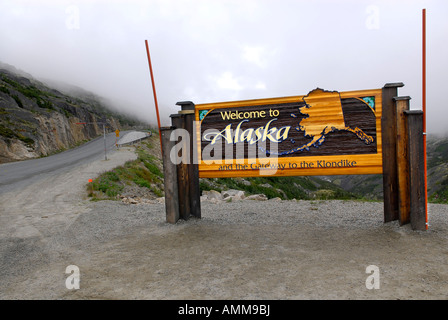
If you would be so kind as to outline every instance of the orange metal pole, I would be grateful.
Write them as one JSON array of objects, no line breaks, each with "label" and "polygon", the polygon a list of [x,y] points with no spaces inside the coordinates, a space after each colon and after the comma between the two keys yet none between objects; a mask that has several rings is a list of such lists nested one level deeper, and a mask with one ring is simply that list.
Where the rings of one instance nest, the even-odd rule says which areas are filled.
[{"label": "orange metal pole", "polygon": [[148,42],[149,41],[145,40],[146,49],[150,72],[151,79],[153,91],[154,98],[156,111],[158,126],[160,142],[161,148],[163,153],[162,142],[161,133],[160,128],[161,128],[159,112],[155,86],[153,73],[152,66],[151,62],[149,49]]},{"label": "orange metal pole", "polygon": [[426,229],[428,229],[428,213],[427,190],[427,147],[426,140],[427,136],[426,127],[426,9],[423,9],[422,12],[422,98],[423,120],[423,134],[424,162],[424,166],[425,188],[425,199],[426,221]]}]

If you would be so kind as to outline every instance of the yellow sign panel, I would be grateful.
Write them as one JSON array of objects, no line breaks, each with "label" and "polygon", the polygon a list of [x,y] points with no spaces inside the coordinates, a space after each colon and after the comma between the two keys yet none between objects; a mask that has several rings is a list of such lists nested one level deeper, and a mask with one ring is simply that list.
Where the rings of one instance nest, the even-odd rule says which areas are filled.
[{"label": "yellow sign panel", "polygon": [[120,137],[119,136],[120,131],[118,129],[114,132],[116,133],[116,137]]},{"label": "yellow sign panel", "polygon": [[199,172],[199,177],[242,177],[272,175],[328,175],[351,174],[373,174],[382,173],[381,117],[382,111],[382,89],[345,92],[327,91],[318,88],[303,96],[201,104],[195,106]]}]

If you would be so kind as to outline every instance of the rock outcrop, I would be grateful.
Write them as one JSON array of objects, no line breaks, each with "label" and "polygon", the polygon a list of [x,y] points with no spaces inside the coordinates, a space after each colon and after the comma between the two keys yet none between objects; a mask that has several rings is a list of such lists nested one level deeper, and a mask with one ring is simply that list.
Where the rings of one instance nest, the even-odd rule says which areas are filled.
[{"label": "rock outcrop", "polygon": [[117,113],[111,111],[106,108],[100,98],[92,94],[81,96],[72,96],[51,88],[39,81],[13,67],[0,63],[0,163],[26,159],[44,156],[73,147],[98,136],[103,133],[102,121],[107,123],[106,128],[108,132],[121,129],[122,125],[117,118]]},{"label": "rock outcrop", "polygon": [[[200,198],[202,202],[208,202],[215,203],[237,201],[243,200],[264,201],[268,200],[267,196],[263,194],[257,194],[246,196],[244,191],[231,189],[219,192],[214,190],[203,191]],[[164,197],[154,198],[156,199],[150,199],[146,197],[134,196],[128,195],[124,196],[123,195],[119,197],[123,203],[128,204],[151,204],[164,203],[165,199]],[[280,198],[273,198],[275,199],[270,199],[270,201],[280,201]]]},{"label": "rock outcrop", "polygon": [[230,189],[223,191],[219,192],[214,190],[204,191],[202,192],[201,201],[205,201],[209,202],[218,203],[222,201],[230,201],[247,200],[251,200],[264,201],[268,200],[267,196],[263,194],[257,194],[246,196],[245,192],[240,190]]}]

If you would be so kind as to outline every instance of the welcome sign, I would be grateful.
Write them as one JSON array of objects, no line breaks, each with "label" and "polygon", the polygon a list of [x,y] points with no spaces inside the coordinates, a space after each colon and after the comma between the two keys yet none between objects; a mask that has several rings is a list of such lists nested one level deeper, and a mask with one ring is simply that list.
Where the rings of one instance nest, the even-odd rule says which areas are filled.
[{"label": "welcome sign", "polygon": [[302,96],[200,104],[195,106],[195,112],[199,170],[199,176],[204,178],[219,177],[238,177],[268,175],[332,175],[355,174],[377,174],[382,172],[381,118],[382,114],[382,89],[344,92],[329,91],[318,88]]}]

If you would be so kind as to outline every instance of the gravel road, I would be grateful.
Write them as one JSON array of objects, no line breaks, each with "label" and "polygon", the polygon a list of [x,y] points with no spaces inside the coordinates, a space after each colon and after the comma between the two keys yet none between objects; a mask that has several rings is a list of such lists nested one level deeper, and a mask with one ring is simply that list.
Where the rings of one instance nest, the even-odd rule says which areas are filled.
[{"label": "gravel road", "polygon": [[[430,229],[425,232],[412,231],[409,226],[399,227],[397,222],[383,224],[383,203],[348,201],[262,201],[246,200],[220,203],[202,202],[202,220],[192,219],[172,225],[165,223],[164,204],[148,204],[130,205],[115,201],[92,202],[86,199],[85,184],[101,172],[135,158],[132,148],[123,148],[109,155],[109,161],[98,160],[40,180],[19,190],[0,195],[0,299],[448,299],[448,205],[430,205]],[[80,289],[66,289],[66,268],[75,264],[80,270]],[[373,274],[365,272],[371,265],[377,266],[379,289],[366,289],[366,279]]]}]

